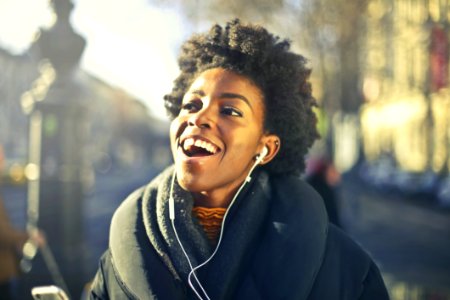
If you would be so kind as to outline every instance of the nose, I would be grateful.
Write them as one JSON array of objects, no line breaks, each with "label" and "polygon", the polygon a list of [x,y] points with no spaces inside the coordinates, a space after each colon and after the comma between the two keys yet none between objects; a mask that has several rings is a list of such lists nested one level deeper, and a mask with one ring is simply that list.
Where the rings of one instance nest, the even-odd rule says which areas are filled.
[{"label": "nose", "polygon": [[211,128],[213,125],[215,121],[214,120],[213,112],[212,112],[210,107],[203,107],[202,109],[197,112],[192,114],[189,118],[187,123],[191,126],[196,126],[200,128]]}]

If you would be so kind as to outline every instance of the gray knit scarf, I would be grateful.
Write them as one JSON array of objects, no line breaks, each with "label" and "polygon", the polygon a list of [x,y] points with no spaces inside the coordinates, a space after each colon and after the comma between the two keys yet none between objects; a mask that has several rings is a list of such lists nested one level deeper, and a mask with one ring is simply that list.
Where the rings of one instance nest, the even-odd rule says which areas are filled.
[{"label": "gray knit scarf", "polygon": [[[196,273],[211,299],[222,299],[229,298],[239,283],[239,275],[246,267],[246,262],[258,240],[264,219],[269,209],[271,191],[267,174],[261,171],[254,175],[254,179],[243,190],[230,210],[224,225],[225,229],[223,237],[217,253],[211,261]],[[174,277],[185,282],[191,269],[175,236],[169,217],[169,202],[171,181],[173,174],[173,167],[169,167],[148,185],[145,190],[142,203],[142,213],[147,235],[152,245],[172,273]],[[207,260],[214,250],[210,245],[203,229],[192,215],[193,199],[190,193],[182,189],[175,180],[173,195],[175,202],[175,225],[181,241],[194,267]]]}]

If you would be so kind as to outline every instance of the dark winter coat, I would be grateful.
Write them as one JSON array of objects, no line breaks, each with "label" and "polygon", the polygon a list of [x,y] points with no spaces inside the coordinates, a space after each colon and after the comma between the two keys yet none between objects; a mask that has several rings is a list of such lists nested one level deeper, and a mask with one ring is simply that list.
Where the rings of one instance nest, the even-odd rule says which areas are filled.
[{"label": "dark winter coat", "polygon": [[[223,239],[214,258],[196,273],[210,299],[372,299],[380,300],[389,298],[378,269],[368,254],[341,231],[328,222],[323,202],[311,187],[296,177],[284,176],[271,177],[260,171],[239,196],[236,202],[231,208],[225,223]],[[115,213],[111,225],[109,250],[103,255],[93,285],[90,299],[196,299],[187,281],[190,268],[175,237],[169,218],[168,203],[172,170],[171,167],[145,187],[138,190],[128,197]],[[209,244],[206,235],[191,213],[193,202],[189,193],[183,190],[175,183],[174,194],[176,213],[175,225],[182,243],[194,266],[204,262],[214,250]]]}]

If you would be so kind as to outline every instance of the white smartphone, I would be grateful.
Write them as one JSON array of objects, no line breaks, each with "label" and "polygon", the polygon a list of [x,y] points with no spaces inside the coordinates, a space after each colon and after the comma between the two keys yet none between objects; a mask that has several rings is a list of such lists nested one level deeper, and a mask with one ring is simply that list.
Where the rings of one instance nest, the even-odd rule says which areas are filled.
[{"label": "white smartphone", "polygon": [[35,300],[69,300],[69,298],[65,292],[64,291],[64,290],[59,287],[54,285],[49,285],[51,286],[41,286],[32,288],[32,292],[31,290],[32,295]]}]

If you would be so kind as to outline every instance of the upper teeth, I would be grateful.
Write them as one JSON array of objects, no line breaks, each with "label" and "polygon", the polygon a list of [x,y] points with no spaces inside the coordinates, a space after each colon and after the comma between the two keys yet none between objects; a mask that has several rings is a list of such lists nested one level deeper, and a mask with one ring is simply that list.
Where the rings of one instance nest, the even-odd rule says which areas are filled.
[{"label": "upper teeth", "polygon": [[218,150],[218,148],[214,145],[208,142],[201,140],[192,138],[188,138],[184,141],[183,145],[183,149],[185,150],[189,150],[193,145],[197,147],[200,147],[206,150],[211,153],[215,154]]}]

